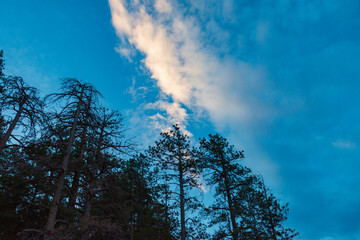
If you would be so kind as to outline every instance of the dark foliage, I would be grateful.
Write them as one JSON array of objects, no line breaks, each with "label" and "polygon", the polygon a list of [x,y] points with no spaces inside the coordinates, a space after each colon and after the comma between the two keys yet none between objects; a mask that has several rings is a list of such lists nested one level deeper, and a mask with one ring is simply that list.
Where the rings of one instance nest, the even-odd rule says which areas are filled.
[{"label": "dark foliage", "polygon": [[[237,151],[220,135],[210,135],[208,139],[201,139],[198,147],[193,147],[188,137],[176,124],[171,131],[161,133],[159,140],[144,153],[139,153],[133,140],[127,137],[123,116],[118,112],[104,108],[97,100],[102,95],[91,85],[72,78],[64,78],[59,92],[47,96],[44,100],[39,97],[38,90],[26,84],[22,78],[17,76],[5,76],[4,71],[3,51],[0,51],[0,216],[0,239],[71,239],[82,240],[123,239],[127,240],[244,239],[294,239],[297,235],[295,231],[282,226],[288,214],[288,206],[280,203],[265,185],[263,179],[239,163],[244,157],[243,152]],[[199,196],[205,184],[213,187],[215,197],[212,205],[205,207]],[[206,229],[208,222],[211,230]]]}]

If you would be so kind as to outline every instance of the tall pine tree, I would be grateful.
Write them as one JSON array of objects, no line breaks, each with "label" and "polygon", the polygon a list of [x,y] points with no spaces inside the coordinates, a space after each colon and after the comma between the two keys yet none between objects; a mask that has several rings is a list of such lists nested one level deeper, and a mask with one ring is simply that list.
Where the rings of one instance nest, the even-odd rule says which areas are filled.
[{"label": "tall pine tree", "polygon": [[234,150],[234,146],[230,145],[226,139],[217,134],[200,140],[200,149],[198,152],[198,158],[205,174],[210,185],[215,186],[215,203],[207,210],[211,218],[212,225],[218,225],[218,229],[214,234],[213,239],[226,239],[230,237],[234,240],[269,239],[293,239],[298,235],[292,230],[286,229],[282,226],[282,222],[286,219],[287,211],[287,207],[280,204],[268,190],[258,176],[252,174],[250,170],[239,163],[244,157],[243,151]]},{"label": "tall pine tree", "polygon": [[166,183],[170,185],[169,189],[172,194],[171,198],[173,199],[175,204],[178,208],[180,213],[180,239],[183,240],[187,239],[186,219],[186,212],[197,206],[194,202],[194,199],[189,196],[189,191],[195,187],[199,187],[198,179],[199,173],[195,160],[193,157],[188,135],[182,133],[178,125],[174,125],[172,130],[161,133],[161,137],[160,140],[156,141],[155,146],[151,147],[148,152],[150,157],[157,162],[164,179]]}]

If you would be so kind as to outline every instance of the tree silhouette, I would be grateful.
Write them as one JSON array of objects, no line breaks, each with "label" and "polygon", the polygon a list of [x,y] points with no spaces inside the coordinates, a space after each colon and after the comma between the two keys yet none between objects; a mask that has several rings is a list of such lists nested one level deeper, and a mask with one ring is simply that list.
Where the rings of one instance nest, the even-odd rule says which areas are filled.
[{"label": "tree silhouette", "polygon": [[203,173],[208,176],[207,180],[210,185],[215,186],[215,202],[207,211],[212,218],[212,225],[220,225],[218,229],[215,233],[213,239],[227,239],[230,235],[233,240],[241,239],[245,240],[260,239],[293,239],[298,235],[294,230],[283,228],[281,224],[286,218],[288,211],[287,205],[282,206],[268,190],[260,177],[252,173],[250,169],[240,165],[238,162],[244,158],[243,151],[234,150],[234,146],[230,145],[226,139],[217,134],[214,135],[209,135],[208,139],[204,138],[200,140],[200,147],[198,154],[199,163],[203,169]]},{"label": "tree silhouette", "polygon": [[48,220],[46,226],[46,231],[51,232],[54,228],[58,207],[60,202],[61,194],[63,189],[65,178],[68,169],[69,161],[73,144],[75,138],[75,134],[77,130],[79,123],[80,114],[82,113],[89,116],[89,111],[91,108],[91,104],[94,100],[98,98],[99,92],[92,86],[88,84],[84,84],[77,80],[72,78],[65,78],[62,83],[61,92],[47,96],[47,99],[50,99],[54,101],[64,100],[66,101],[66,105],[60,113],[60,115],[64,113],[69,109],[75,109],[75,111],[69,111],[70,115],[71,128],[69,138],[67,144],[64,158],[62,162],[60,171],[58,177],[56,191],[53,198],[50,208]]},{"label": "tree silhouette", "polygon": [[[234,150],[234,147],[229,144],[226,139],[216,134],[217,135],[209,135],[209,140],[205,139],[205,138],[200,141],[200,148],[201,154],[199,155],[201,167],[210,172],[211,176],[208,180],[210,185],[216,185],[216,196],[218,197],[218,201],[213,209],[225,210],[230,219],[230,223],[229,230],[232,237],[235,240],[239,239],[239,228],[236,219],[237,215],[235,211],[234,194],[234,189],[236,188],[236,184],[244,174],[247,174],[248,170],[237,165],[236,162],[244,157],[243,152]],[[223,215],[216,220],[224,219],[224,215]]]},{"label": "tree silhouette", "polygon": [[[163,171],[164,177],[171,184],[179,191],[172,190],[172,192],[178,204],[180,212],[180,232],[181,240],[185,240],[187,235],[186,224],[186,206],[190,209],[196,207],[196,204],[192,204],[192,199],[188,197],[188,191],[193,187],[198,187],[199,185],[197,178],[199,175],[198,169],[193,158],[188,135],[182,134],[178,125],[174,125],[171,131],[161,133],[161,136],[160,140],[155,142],[155,146],[149,149],[149,156],[159,164],[159,168]],[[172,187],[170,187],[171,191]]]},{"label": "tree silhouette", "polygon": [[[270,191],[259,174],[255,174],[239,162],[244,158],[243,151],[238,151],[224,138],[217,134],[200,140],[197,149],[191,146],[189,137],[182,133],[178,125],[174,125],[172,130],[161,133],[158,141],[146,151],[140,152],[137,146],[127,135],[123,114],[103,107],[97,101],[100,94],[92,85],[70,78],[63,79],[60,91],[47,96],[43,102],[40,98],[37,89],[27,85],[21,77],[4,75],[3,51],[0,50],[0,106],[2,115],[10,115],[5,118],[0,115],[0,239],[35,239],[112,239],[143,240],[210,239],[209,235],[204,227],[205,221],[199,210],[203,210],[209,218],[214,231],[211,239],[261,240],[270,239],[294,239],[298,234],[293,230],[283,226],[289,210],[287,204],[282,204]],[[202,188],[205,183],[214,188],[214,201],[205,207],[197,198],[193,189]]]},{"label": "tree silhouette", "polygon": [[[44,116],[43,112],[43,108],[44,104],[40,99],[38,95],[38,89],[28,86],[21,77],[14,76],[1,77],[1,84],[4,92],[1,96],[0,100],[0,104],[3,110],[15,111],[15,116],[9,121],[9,125],[4,135],[0,141],[0,151],[5,147],[16,126],[20,123],[24,127],[29,130],[33,133],[35,133],[35,126],[38,121],[41,121]],[[20,145],[22,142],[14,136],[13,137]]]}]

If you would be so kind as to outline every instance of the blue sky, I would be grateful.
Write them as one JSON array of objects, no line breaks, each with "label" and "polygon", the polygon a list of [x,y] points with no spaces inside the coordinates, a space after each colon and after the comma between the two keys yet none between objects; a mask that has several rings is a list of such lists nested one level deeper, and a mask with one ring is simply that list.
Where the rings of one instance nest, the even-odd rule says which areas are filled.
[{"label": "blue sky", "polygon": [[0,11],[0,48],[5,51],[6,73],[19,75],[46,94],[57,90],[60,77],[75,77],[95,85],[105,96],[104,103],[123,112],[131,129],[129,134],[140,135],[146,146],[161,129],[165,129],[174,122],[178,122],[196,139],[209,133],[220,132],[239,148],[245,150],[247,165],[264,176],[269,186],[282,200],[291,203],[288,225],[300,231],[302,239],[317,240],[346,239],[360,239],[360,160],[360,100],[358,92],[360,88],[360,2],[355,0],[254,1],[236,0],[192,0],[180,1],[164,0],[124,1],[120,0],[98,1],[50,1],[2,0]]}]

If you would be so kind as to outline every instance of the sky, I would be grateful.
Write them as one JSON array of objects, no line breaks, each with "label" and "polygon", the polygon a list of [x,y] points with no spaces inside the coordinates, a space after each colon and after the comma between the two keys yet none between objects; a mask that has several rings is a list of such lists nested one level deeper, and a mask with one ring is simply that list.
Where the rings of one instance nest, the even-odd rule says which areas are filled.
[{"label": "sky", "polygon": [[104,96],[104,103],[109,107],[121,111],[126,117],[130,135],[136,136],[145,146],[153,141],[155,135],[177,122],[194,140],[216,132],[225,136],[238,149],[245,150],[244,164],[263,175],[268,186],[283,202],[289,202],[290,211],[287,225],[299,231],[301,238],[307,240],[360,239],[360,137],[360,100],[358,92],[360,88],[360,2],[356,0],[286,0],[276,1],[254,0],[132,0],[104,0],[52,1],[0,0],[0,49],[4,50],[6,74],[20,75],[31,85],[40,89],[42,94],[56,92],[61,77],[74,77],[93,84]]}]

